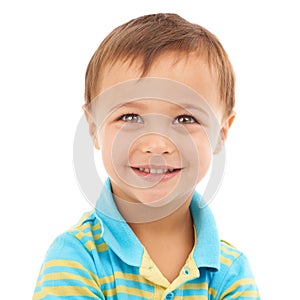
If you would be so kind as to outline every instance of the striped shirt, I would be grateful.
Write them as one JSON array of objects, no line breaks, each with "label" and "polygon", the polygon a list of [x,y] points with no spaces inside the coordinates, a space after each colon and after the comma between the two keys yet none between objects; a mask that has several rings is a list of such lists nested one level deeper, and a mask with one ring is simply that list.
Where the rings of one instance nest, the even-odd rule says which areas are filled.
[{"label": "striped shirt", "polygon": [[[195,192],[192,199],[190,207],[193,218],[196,238],[194,247],[180,273],[176,279],[171,283],[165,278],[154,263],[145,249],[126,222],[122,221],[112,197],[109,180],[106,183],[106,189],[110,192],[100,196],[101,206],[97,205],[96,210],[85,214],[78,224],[55,240],[48,251],[40,272],[33,299],[45,299],[49,300],[68,299],[89,300],[93,299],[126,300],[164,299],[169,300],[187,299],[191,300],[222,299],[260,299],[257,287],[247,260],[245,256],[230,244],[219,240],[214,219],[208,206],[200,208],[200,196]],[[118,218],[112,217],[114,213]]]}]

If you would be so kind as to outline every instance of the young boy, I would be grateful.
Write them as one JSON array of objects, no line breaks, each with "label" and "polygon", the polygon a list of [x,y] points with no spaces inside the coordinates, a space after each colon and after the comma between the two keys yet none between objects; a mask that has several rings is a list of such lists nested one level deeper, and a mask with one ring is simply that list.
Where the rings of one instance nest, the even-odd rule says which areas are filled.
[{"label": "young boy", "polygon": [[196,185],[203,179],[214,159],[222,151],[223,143],[234,118],[234,74],[226,53],[216,37],[204,28],[189,22],[174,14],[155,14],[134,19],[111,32],[101,44],[91,59],[86,73],[85,112],[94,146],[101,150],[104,165],[109,176],[98,200],[95,210],[84,215],[76,226],[55,240],[48,252],[39,277],[33,299],[260,299],[259,294],[245,255],[229,244],[219,240],[213,216],[204,201],[195,190]]}]

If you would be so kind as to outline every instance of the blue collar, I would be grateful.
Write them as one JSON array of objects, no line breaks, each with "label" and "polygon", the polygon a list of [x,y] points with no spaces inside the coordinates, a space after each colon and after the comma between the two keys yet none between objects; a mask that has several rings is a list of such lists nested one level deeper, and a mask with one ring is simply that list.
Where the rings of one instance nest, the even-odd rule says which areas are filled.
[{"label": "blue collar", "polygon": [[[103,239],[108,245],[126,264],[138,267],[141,266],[144,248],[130,227],[123,218],[119,212],[113,198],[111,188],[109,177],[105,183],[100,196],[96,204],[96,215],[99,219],[101,224]],[[214,218],[208,206],[200,207],[201,196],[196,191],[192,198],[190,208],[196,230],[196,245],[193,253],[193,257],[198,268],[206,267],[215,270],[219,270],[220,262],[220,243]]]},{"label": "blue collar", "polygon": [[193,217],[194,223],[196,230],[196,244],[193,255],[196,264],[198,268],[204,267],[214,269],[212,270],[218,271],[220,268],[220,243],[216,225],[214,217],[208,205],[204,206],[205,207],[200,207],[201,195],[195,191],[191,202],[190,209]]}]

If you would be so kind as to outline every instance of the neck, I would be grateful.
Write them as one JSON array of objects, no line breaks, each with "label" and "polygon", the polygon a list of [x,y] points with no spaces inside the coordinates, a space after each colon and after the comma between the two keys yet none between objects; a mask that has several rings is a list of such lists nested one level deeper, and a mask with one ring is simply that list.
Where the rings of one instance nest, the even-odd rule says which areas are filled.
[{"label": "neck", "polygon": [[128,223],[136,235],[147,251],[151,258],[165,278],[170,282],[174,281],[178,276],[180,271],[184,265],[194,246],[194,233],[193,222],[189,207],[192,196],[190,196],[175,212],[164,218],[152,222],[142,223]]},{"label": "neck", "polygon": [[155,236],[155,240],[159,240],[160,238],[165,239],[165,238],[169,239],[173,236],[177,237],[182,235],[186,236],[187,233],[191,233],[187,235],[193,234],[193,222],[189,207],[191,201],[192,195],[190,195],[186,201],[174,212],[166,217],[155,221],[144,223],[128,223],[131,228],[140,240],[143,242],[143,240]]}]

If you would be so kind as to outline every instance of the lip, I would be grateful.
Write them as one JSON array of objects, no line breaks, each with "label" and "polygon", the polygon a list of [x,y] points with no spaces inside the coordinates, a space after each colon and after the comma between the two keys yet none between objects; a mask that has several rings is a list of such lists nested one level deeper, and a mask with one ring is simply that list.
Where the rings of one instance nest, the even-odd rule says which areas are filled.
[{"label": "lip", "polygon": [[[181,172],[183,168],[178,168],[171,166],[165,166],[167,165],[161,166],[156,166],[143,165],[139,166],[131,166],[131,168],[135,173],[136,174],[143,179],[149,181],[153,181],[157,182],[170,180],[171,179],[175,177]],[[160,173],[152,173],[146,172],[139,170],[140,168],[147,169],[173,169],[173,171],[172,172]]]}]

